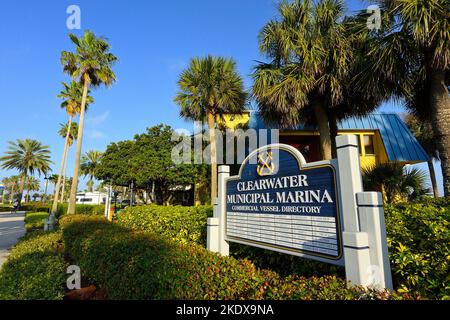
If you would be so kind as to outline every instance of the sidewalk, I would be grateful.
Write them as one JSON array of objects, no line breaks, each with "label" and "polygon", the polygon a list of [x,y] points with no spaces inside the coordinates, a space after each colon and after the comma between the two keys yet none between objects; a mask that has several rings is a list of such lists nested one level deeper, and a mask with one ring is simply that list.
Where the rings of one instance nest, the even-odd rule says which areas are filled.
[{"label": "sidewalk", "polygon": [[19,212],[15,214],[7,213],[0,213],[0,270],[2,265],[6,260],[8,254],[8,250],[14,245],[15,245],[19,238],[25,234],[24,222],[25,212]]}]

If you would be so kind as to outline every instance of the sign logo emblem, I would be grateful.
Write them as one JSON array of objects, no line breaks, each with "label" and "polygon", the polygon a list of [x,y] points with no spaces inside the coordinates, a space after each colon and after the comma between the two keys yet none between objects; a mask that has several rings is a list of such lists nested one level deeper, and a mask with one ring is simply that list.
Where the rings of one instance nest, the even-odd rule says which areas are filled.
[{"label": "sign logo emblem", "polygon": [[275,169],[275,165],[273,161],[273,155],[271,151],[268,151],[264,153],[260,153],[258,156],[258,161],[257,172],[259,176],[266,176],[271,175],[274,173]]}]

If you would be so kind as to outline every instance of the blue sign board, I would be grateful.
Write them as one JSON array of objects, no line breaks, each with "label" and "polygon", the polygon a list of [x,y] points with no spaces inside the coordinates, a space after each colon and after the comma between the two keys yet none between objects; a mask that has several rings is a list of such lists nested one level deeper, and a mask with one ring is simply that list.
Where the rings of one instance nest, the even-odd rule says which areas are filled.
[{"label": "blue sign board", "polygon": [[265,148],[260,149],[251,154],[242,165],[238,176],[228,178],[226,185],[226,236],[227,240],[306,257],[336,264],[342,264],[342,250],[341,227],[335,170],[331,163],[306,164],[300,153],[294,148],[284,145],[278,145],[277,147]]}]

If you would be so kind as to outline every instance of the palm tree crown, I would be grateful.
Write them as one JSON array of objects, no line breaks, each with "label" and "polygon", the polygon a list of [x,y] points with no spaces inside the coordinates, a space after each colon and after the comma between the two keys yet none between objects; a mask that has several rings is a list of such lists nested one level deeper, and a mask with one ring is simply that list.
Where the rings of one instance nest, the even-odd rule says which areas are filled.
[{"label": "palm tree crown", "polygon": [[19,189],[19,202],[21,201],[26,181],[28,175],[33,175],[36,171],[39,175],[42,173],[46,174],[50,169],[50,165],[52,162],[50,159],[50,151],[48,146],[44,146],[38,141],[30,139],[20,139],[15,142],[9,142],[8,149],[3,157],[0,158],[1,166],[4,169],[14,169],[20,172],[21,179]]},{"label": "palm tree crown", "polygon": [[0,162],[2,162],[2,169],[17,169],[21,174],[32,175],[36,172],[39,174],[48,172],[50,169],[50,165],[52,162],[50,159],[50,151],[48,146],[42,145],[39,141],[30,139],[20,139],[15,142],[10,141],[8,149],[3,157],[0,158]]},{"label": "palm tree crown", "polygon": [[117,57],[109,52],[110,46],[105,38],[96,37],[94,33],[88,30],[84,33],[83,37],[78,37],[73,34],[68,35],[77,48],[75,53],[63,51],[61,57],[61,64],[62,62],[64,72],[68,74],[76,81],[86,81],[94,87],[102,85],[110,86],[115,82],[116,78],[114,73],[111,68],[113,64],[117,61]]},{"label": "palm tree crown", "polygon": [[66,138],[67,134],[69,134],[68,136],[68,140],[67,142],[69,147],[73,145],[74,140],[78,139],[77,138],[78,128],[78,124],[75,122],[71,122],[70,127],[70,131],[68,123],[62,124],[60,124],[60,128],[58,132],[58,133],[61,137]]},{"label": "palm tree crown", "polygon": [[87,184],[88,186],[89,192],[92,192],[93,188],[93,180],[96,175],[96,172],[101,160],[103,153],[99,151],[90,150],[85,154],[83,155],[81,159],[81,163],[80,167],[81,171],[85,176],[89,176],[89,180]]},{"label": "palm tree crown", "polygon": [[188,68],[182,73],[178,82],[179,91],[174,101],[181,107],[180,114],[183,118],[199,121],[205,120],[209,112],[215,116],[220,116],[226,113],[238,114],[244,111],[247,95],[244,88],[243,80],[236,71],[236,64],[234,60],[221,57],[209,56],[205,58],[196,58],[192,59]]},{"label": "palm tree crown", "polygon": [[[65,109],[69,117],[74,117],[81,112],[81,104],[83,93],[83,86],[79,82],[71,81],[70,85],[66,83],[62,82],[63,88],[57,97],[63,100],[61,104],[61,108]],[[86,111],[89,105],[94,103],[93,97],[89,95],[90,91],[88,89],[88,95],[86,99]]]},{"label": "palm tree crown", "polygon": [[260,51],[271,61],[267,63],[259,62],[254,71],[253,94],[257,102],[261,114],[266,122],[275,122],[283,127],[293,126],[306,123],[318,126],[320,135],[322,156],[325,160],[331,158],[334,138],[337,134],[337,121],[350,115],[370,113],[378,104],[373,96],[365,94],[363,90],[357,92],[351,84],[353,76],[357,71],[361,38],[350,31],[352,25],[345,16],[346,9],[342,0],[321,0],[315,3],[309,0],[295,0],[290,3],[283,0],[278,7],[280,18],[268,22],[259,35]]}]

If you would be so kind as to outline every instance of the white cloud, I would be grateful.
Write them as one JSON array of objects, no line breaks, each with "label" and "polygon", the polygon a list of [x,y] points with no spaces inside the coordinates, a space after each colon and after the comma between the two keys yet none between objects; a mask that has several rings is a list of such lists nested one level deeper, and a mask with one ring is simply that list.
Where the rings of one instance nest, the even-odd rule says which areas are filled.
[{"label": "white cloud", "polygon": [[104,123],[107,119],[109,117],[110,111],[108,110],[99,115],[95,116],[88,116],[86,122],[92,125],[99,125]]},{"label": "white cloud", "polygon": [[88,137],[88,138],[93,139],[102,139],[106,136],[104,132],[99,130],[93,129],[94,130],[89,130],[86,132]]}]

